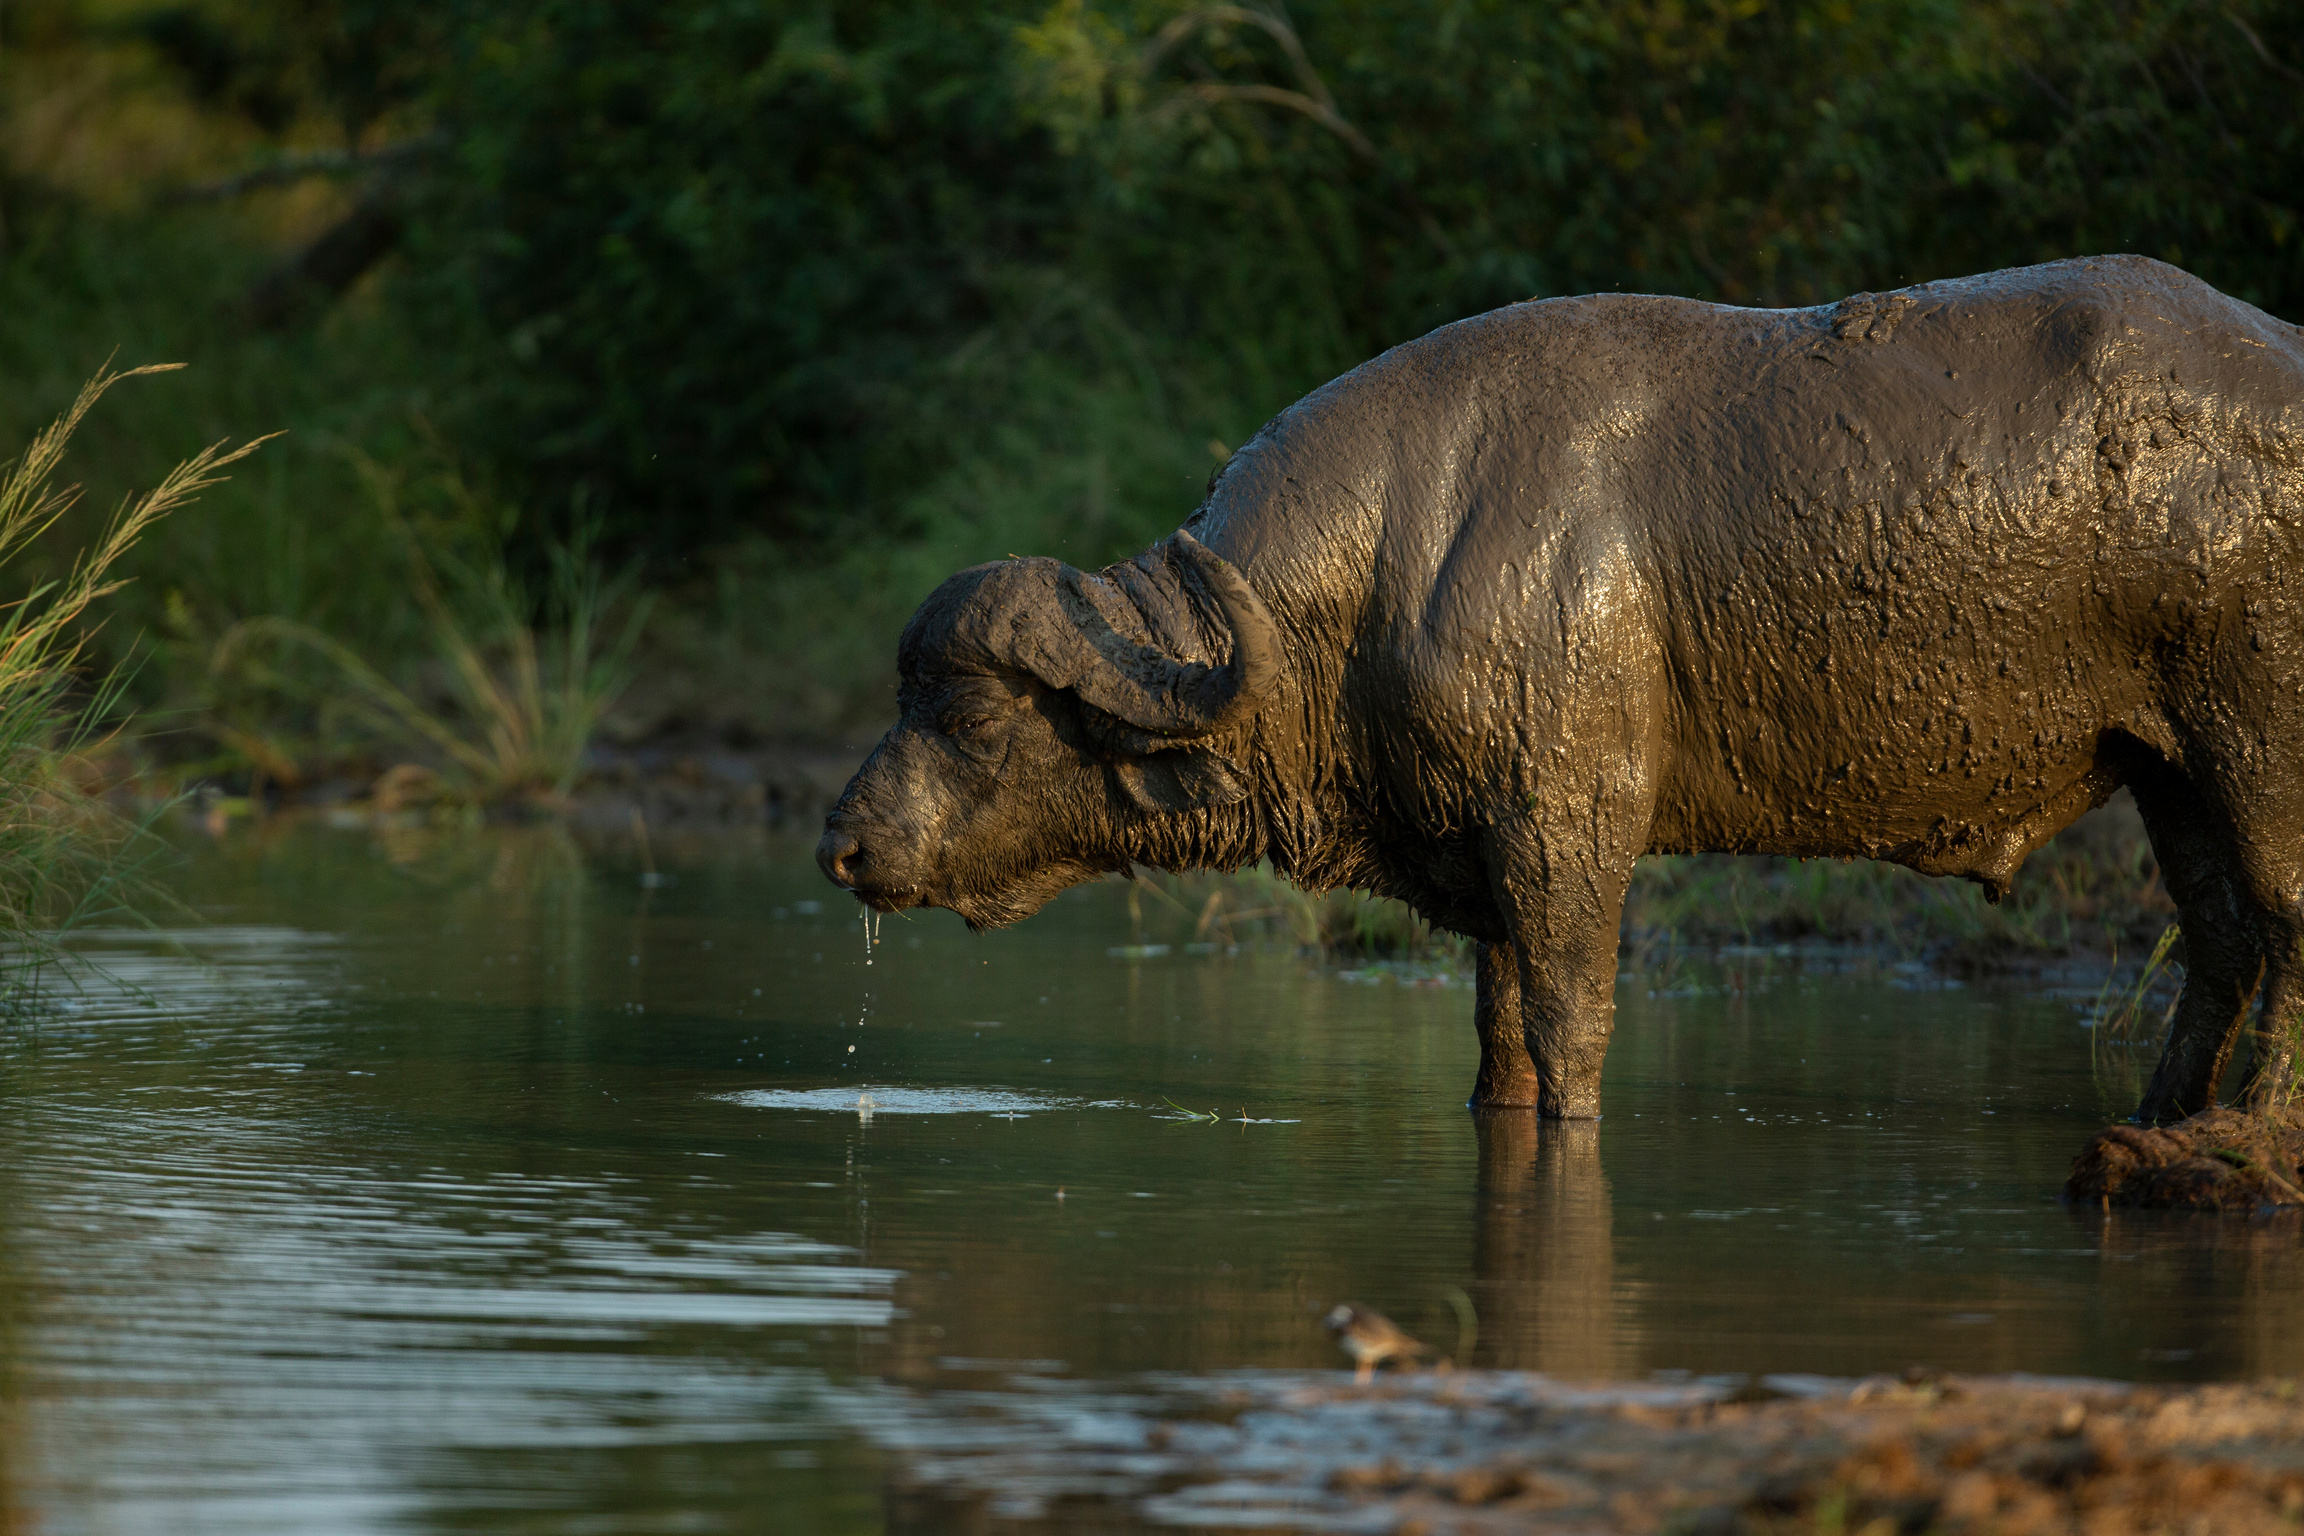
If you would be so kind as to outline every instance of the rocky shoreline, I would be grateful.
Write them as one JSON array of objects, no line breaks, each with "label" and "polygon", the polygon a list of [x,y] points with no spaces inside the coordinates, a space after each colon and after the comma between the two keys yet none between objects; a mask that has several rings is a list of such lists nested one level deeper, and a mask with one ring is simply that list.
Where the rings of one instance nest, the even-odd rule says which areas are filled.
[{"label": "rocky shoreline", "polygon": [[910,1457],[892,1480],[890,1531],[1140,1531],[1173,1527],[1458,1536],[1673,1532],[1681,1536],[1938,1533],[1942,1536],[2132,1536],[2168,1532],[2290,1536],[2304,1520],[2304,1398],[2295,1382],[2173,1387],[2019,1377],[1936,1376],[1576,1385],[1515,1372],[1420,1373],[1357,1389],[1344,1377],[1256,1375],[1158,1384],[1172,1396],[1165,1410],[1101,1395],[1090,1420],[1066,1427],[1058,1404],[1017,1410],[1045,1420],[987,1448],[986,1439]]}]

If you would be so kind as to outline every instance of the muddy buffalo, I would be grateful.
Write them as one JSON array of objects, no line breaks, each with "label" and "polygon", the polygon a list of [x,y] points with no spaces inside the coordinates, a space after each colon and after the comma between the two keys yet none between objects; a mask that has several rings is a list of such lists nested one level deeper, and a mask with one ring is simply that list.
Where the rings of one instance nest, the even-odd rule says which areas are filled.
[{"label": "muddy buffalo", "polygon": [[[1640,854],[1710,851],[1877,858],[2004,892],[2027,855],[2123,784],[2133,791],[2189,940],[2186,991],[2140,1112],[2165,1119],[2211,1103],[2258,992],[2275,1021],[2304,1007],[2304,335],[2160,262],[2127,257],[2057,262],[1786,311],[1617,294],[1513,304],[1397,347],[1284,410],[1223,468],[1183,530],[1095,575],[1043,558],[968,569],[932,593],[900,640],[900,718],[840,797],[817,854],[826,874],[877,910],[943,905],[979,927],[1015,922],[1070,885],[1139,863],[1175,871],[1269,861],[1305,889],[1368,888],[1477,943],[1478,1104],[1596,1115],[1626,883]],[[2267,1030],[2256,1052],[2258,1083],[2286,1081],[2287,1054]]]}]

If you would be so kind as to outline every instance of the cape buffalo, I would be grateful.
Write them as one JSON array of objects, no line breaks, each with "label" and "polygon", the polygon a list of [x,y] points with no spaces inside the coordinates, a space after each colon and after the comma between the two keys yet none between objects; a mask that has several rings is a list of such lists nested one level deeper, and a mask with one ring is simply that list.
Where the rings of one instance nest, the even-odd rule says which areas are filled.
[{"label": "cape buffalo", "polygon": [[1068,886],[1138,862],[1173,871],[1267,860],[1310,891],[1350,885],[1397,898],[1477,944],[1478,1103],[1592,1117],[1612,1020],[1621,902],[1641,853],[1714,851],[1877,858],[1977,882],[1997,900],[2029,853],[2123,784],[2133,791],[2188,939],[2186,990],[2140,1114],[2172,1118],[2211,1103],[2257,992],[2282,1030],[2259,1037],[2257,1083],[2287,1082],[2286,1027],[2304,1001],[2304,340],[2297,329],[2155,260],[2115,257],[2050,263],[1792,310],[1751,310],[1660,296],[1603,295],[1514,304],[1399,346],[1285,409],[1220,471],[1182,531],[1093,576],[1049,559],[1013,559],[960,572],[929,596],[900,640],[900,718],[840,797],[817,853],[825,873],[876,910],[940,904],[979,927],[1015,922]]}]

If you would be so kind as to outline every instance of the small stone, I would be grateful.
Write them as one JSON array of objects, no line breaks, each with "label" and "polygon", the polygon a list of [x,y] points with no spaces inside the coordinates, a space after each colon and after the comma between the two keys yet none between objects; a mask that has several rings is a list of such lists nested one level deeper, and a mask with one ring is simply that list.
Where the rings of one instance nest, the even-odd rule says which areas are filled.
[{"label": "small stone", "polygon": [[1524,1485],[1517,1471],[1505,1468],[1467,1468],[1455,1474],[1445,1491],[1459,1504],[1478,1505],[1493,1503],[1511,1497],[1521,1491]]}]

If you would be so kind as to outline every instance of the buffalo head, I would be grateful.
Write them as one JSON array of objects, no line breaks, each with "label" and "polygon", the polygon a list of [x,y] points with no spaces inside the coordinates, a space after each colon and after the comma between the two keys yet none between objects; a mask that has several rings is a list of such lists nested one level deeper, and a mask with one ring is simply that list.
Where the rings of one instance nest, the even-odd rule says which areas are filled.
[{"label": "buffalo head", "polygon": [[1129,849],[1150,821],[1246,799],[1245,774],[1227,749],[1278,685],[1284,665],[1276,624],[1240,572],[1182,531],[1141,556],[1093,576],[1051,559],[1018,559],[975,567],[943,582],[909,622],[899,646],[899,719],[852,780],[831,813],[816,855],[826,875],[878,911],[943,905],[979,928],[1017,921],[1071,885],[1129,866]]}]

